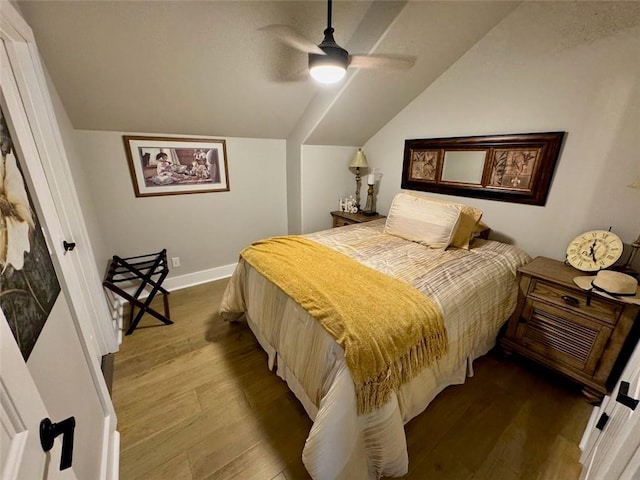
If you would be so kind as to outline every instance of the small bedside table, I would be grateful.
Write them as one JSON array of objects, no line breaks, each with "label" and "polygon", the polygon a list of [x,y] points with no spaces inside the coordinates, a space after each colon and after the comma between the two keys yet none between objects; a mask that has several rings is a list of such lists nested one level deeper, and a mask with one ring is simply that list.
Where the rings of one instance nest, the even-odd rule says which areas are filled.
[{"label": "small bedside table", "polygon": [[632,328],[640,310],[640,306],[605,298],[594,293],[589,294],[574,284],[573,278],[585,274],[559,261],[543,257],[538,257],[518,270],[519,288],[516,309],[508,321],[506,330],[499,342],[505,353],[516,352],[572,379],[583,387],[582,392],[591,403],[598,403],[611,390],[622,370],[638,337],[637,328]]},{"label": "small bedside table", "polygon": [[333,227],[340,227],[353,224],[367,222],[375,220],[382,218],[387,218],[383,215],[378,214],[372,215],[365,215],[362,213],[350,213],[339,211],[332,211],[331,214],[333,218]]}]

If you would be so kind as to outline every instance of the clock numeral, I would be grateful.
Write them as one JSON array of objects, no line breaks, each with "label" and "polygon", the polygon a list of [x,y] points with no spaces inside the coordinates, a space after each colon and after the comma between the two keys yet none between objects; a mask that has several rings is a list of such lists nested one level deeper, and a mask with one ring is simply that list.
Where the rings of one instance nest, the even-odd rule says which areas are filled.
[{"label": "clock numeral", "polygon": [[615,256],[611,255],[607,255],[607,257],[605,258],[612,260],[610,259],[615,259]]}]

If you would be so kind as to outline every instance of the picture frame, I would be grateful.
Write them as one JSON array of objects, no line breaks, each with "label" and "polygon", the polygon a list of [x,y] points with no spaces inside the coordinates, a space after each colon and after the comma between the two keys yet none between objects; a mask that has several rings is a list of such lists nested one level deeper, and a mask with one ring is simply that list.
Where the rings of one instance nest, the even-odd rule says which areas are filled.
[{"label": "picture frame", "polygon": [[3,208],[0,212],[0,221],[3,227],[2,238],[3,249],[0,253],[0,306],[25,362],[29,358],[42,332],[61,291],[60,285],[39,213],[36,207],[38,196],[36,191],[32,196],[33,186],[27,180],[30,174],[28,164],[21,152],[20,146],[22,141],[19,131],[13,139],[9,128],[11,117],[9,111],[4,105],[0,105],[0,178],[3,190],[1,195],[11,208]]},{"label": "picture frame", "polygon": [[225,139],[182,138],[178,137],[123,136],[124,145],[136,197],[218,192],[230,191],[226,147]]},{"label": "picture frame", "polygon": [[535,205],[545,205],[553,176],[566,132],[552,132],[424,139],[405,139],[401,189],[415,190]]}]

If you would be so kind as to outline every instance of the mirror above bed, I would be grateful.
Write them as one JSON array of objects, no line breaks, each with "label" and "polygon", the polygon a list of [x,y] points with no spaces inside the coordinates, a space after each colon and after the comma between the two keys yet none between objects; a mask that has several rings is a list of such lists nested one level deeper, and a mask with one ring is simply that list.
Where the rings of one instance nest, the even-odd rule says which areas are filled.
[{"label": "mirror above bed", "polygon": [[565,132],[546,132],[502,135],[421,139],[410,139],[405,141],[404,157],[401,188],[406,189],[537,205],[545,204]]}]

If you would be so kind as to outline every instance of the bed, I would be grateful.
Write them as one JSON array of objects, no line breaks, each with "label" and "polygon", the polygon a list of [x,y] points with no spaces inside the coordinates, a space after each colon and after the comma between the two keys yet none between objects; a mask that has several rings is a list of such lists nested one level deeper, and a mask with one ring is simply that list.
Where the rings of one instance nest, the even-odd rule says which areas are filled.
[{"label": "bed", "polygon": [[[249,255],[242,255],[226,289],[220,308],[221,316],[229,321],[245,319],[268,358],[268,366],[282,378],[304,407],[313,424],[303,450],[303,462],[311,477],[318,480],[361,479],[402,476],[408,472],[408,457],[404,425],[427,408],[436,395],[449,385],[464,383],[466,376],[473,374],[472,361],[487,353],[495,344],[499,330],[515,308],[517,291],[516,270],[532,259],[516,246],[472,237],[481,216],[473,208],[400,194],[393,200],[388,218],[318,232],[301,236],[306,243],[319,245],[370,269],[412,286],[436,306],[446,330],[446,348],[386,394],[383,401],[363,410],[356,374],[345,353],[349,349],[315,317],[304,308],[305,303],[284,292],[289,290],[268,276],[261,266],[251,265]],[[391,301],[379,293],[370,298],[360,284],[353,284],[345,277],[342,289],[354,298],[363,298],[373,311]],[[430,232],[442,225],[434,225],[432,210],[436,211],[437,223],[445,224],[445,241],[436,248]],[[459,218],[439,221],[450,213],[454,216],[457,208]],[[305,271],[311,268],[308,262],[299,262]],[[462,232],[464,238],[453,239]],[[440,230],[435,237],[443,238]]]}]

